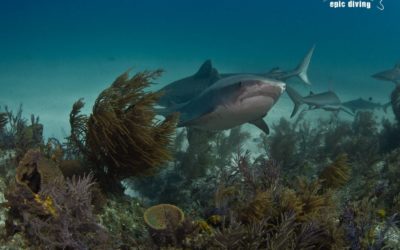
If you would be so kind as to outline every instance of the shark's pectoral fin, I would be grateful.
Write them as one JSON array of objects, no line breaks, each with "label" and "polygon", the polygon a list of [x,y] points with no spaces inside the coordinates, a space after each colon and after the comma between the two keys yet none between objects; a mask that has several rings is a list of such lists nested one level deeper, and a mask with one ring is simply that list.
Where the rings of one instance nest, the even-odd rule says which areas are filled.
[{"label": "shark's pectoral fin", "polygon": [[266,134],[269,134],[270,131],[268,126],[265,121],[261,118],[259,119],[258,119],[254,121],[249,122],[249,123],[254,125],[260,129]]},{"label": "shark's pectoral fin", "polygon": [[179,103],[175,103],[171,101],[170,104],[170,106],[165,108],[154,108],[155,113],[158,115],[164,116],[165,117],[170,115],[175,112],[180,112],[180,109],[185,106],[185,105],[190,102]]}]

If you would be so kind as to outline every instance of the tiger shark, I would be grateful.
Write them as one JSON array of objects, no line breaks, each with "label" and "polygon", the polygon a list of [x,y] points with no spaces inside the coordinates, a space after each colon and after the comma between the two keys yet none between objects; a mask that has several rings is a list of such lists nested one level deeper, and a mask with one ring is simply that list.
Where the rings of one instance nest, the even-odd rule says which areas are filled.
[{"label": "tiger shark", "polygon": [[286,84],[280,81],[269,79],[261,76],[244,74],[246,75],[236,75],[224,78],[218,81],[203,91],[191,100],[182,104],[178,104],[173,107],[156,110],[158,114],[166,116],[175,112],[180,112],[180,121],[177,127],[194,127],[202,130],[215,131],[229,129],[247,123],[253,124],[267,134],[269,133],[269,128],[263,119],[279,98],[286,88]]},{"label": "tiger shark", "polygon": [[328,91],[316,94],[311,92],[309,95],[304,97],[299,94],[293,87],[287,86],[286,91],[291,99],[294,103],[294,107],[290,117],[295,116],[299,109],[301,105],[305,104],[309,106],[309,110],[316,109],[323,109],[323,110],[336,112],[343,111],[351,115],[354,115],[352,113],[342,106],[342,104],[339,98],[336,93],[332,91]]},{"label": "tiger shark", "polygon": [[374,78],[379,80],[388,81],[395,83],[396,85],[400,85],[400,63],[396,65],[395,64],[394,68],[377,73],[371,76]]},{"label": "tiger shark", "polygon": [[262,73],[219,73],[212,65],[211,59],[204,62],[196,73],[192,75],[173,82],[160,89],[163,93],[162,97],[158,101],[158,105],[166,107],[170,107],[176,104],[187,102],[219,80],[236,75],[242,75],[246,74],[259,76],[280,81],[285,81],[293,77],[298,77],[305,83],[309,85],[311,84],[307,75],[307,72],[315,46],[313,46],[308,52],[299,65],[294,70],[284,71],[278,68],[274,68],[268,72]]}]

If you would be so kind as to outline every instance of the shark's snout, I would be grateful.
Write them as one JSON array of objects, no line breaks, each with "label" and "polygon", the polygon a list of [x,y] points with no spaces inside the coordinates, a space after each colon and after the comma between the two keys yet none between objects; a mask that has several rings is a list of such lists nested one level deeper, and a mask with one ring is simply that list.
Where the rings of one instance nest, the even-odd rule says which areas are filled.
[{"label": "shark's snout", "polygon": [[274,83],[269,82],[268,86],[267,84],[264,91],[265,95],[272,97],[275,101],[279,98],[286,89],[286,84],[282,82],[272,82]]}]

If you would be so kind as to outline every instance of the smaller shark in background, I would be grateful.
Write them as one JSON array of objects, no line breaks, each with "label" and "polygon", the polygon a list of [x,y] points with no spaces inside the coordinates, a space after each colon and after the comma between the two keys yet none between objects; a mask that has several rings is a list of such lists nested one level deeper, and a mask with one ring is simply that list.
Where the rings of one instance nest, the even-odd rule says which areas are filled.
[{"label": "smaller shark in background", "polygon": [[293,88],[287,85],[286,91],[293,102],[294,103],[294,107],[290,117],[295,116],[299,109],[301,105],[305,104],[309,106],[309,110],[318,109],[322,109],[328,111],[332,111],[336,112],[343,111],[351,115],[353,115],[352,113],[343,107],[341,102],[337,94],[332,91],[328,91],[316,94],[311,92],[308,96],[303,97]]},{"label": "smaller shark in background", "polygon": [[386,114],[387,109],[391,104],[389,101],[388,103],[381,105],[383,104],[377,103],[372,101],[372,98],[370,98],[367,100],[366,100],[362,98],[357,98],[359,99],[352,100],[345,102],[342,103],[342,107],[343,106],[349,109],[354,113],[355,113],[360,110],[368,110],[383,109],[383,110]]},{"label": "smaller shark in background", "polygon": [[187,103],[182,104],[178,104],[173,107],[162,109],[155,109],[159,115],[167,116],[172,113],[176,112],[180,112],[180,120],[177,127],[194,127],[202,130],[213,131],[229,129],[246,123],[250,123],[256,126],[268,135],[269,128],[263,119],[278,100],[281,95],[285,90],[286,84],[282,82],[265,78],[257,75],[235,75],[233,76],[224,78],[209,87]]},{"label": "smaller shark in background", "polygon": [[372,77],[379,80],[388,81],[395,83],[396,85],[400,85],[400,63],[396,65],[395,64],[394,68],[380,72],[376,73],[377,74],[372,75]]},{"label": "smaller shark in background", "polygon": [[265,73],[219,73],[212,65],[211,60],[208,60],[203,63],[200,68],[194,75],[180,79],[171,83],[160,89],[164,94],[159,100],[157,104],[166,107],[171,107],[180,103],[185,103],[195,97],[204,90],[219,80],[225,78],[237,75],[242,75],[247,74],[260,76],[265,78],[274,79],[280,81],[285,81],[293,77],[298,77],[305,83],[309,85],[311,84],[307,75],[307,72],[315,47],[314,45],[308,52],[299,65],[295,69],[288,71],[283,71],[278,68],[275,68]]}]

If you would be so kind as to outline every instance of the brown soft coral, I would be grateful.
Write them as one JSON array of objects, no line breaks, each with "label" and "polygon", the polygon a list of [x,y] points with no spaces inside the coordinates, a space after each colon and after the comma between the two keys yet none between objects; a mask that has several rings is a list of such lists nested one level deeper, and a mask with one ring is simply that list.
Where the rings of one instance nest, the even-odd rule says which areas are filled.
[{"label": "brown soft coral", "polygon": [[323,186],[330,188],[337,188],[341,187],[347,183],[350,179],[351,175],[351,171],[350,167],[348,163],[348,158],[346,154],[340,154],[329,166],[325,167],[323,171],[321,173],[319,178],[324,181],[323,182]]},{"label": "brown soft coral", "polygon": [[79,113],[84,104],[81,99],[74,104],[70,117],[71,129],[71,139],[84,155],[98,166],[103,166],[95,169],[95,173],[112,177],[118,180],[131,176],[151,174],[155,172],[160,165],[171,158],[169,147],[176,126],[177,116],[173,115],[161,122],[154,119],[156,115],[153,106],[162,93],[148,93],[143,91],[150,81],[160,75],[162,71],[143,72],[131,77],[126,73],[117,78],[111,86],[103,91],[97,98],[93,108],[93,113],[88,117]]}]

